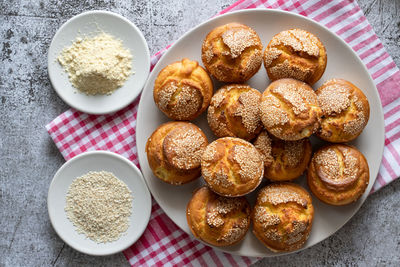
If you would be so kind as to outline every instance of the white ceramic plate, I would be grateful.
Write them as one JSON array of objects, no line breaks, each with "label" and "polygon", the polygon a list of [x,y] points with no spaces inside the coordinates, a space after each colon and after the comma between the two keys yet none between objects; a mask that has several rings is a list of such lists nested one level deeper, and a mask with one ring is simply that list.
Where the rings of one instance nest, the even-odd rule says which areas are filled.
[{"label": "white ceramic plate", "polygon": [[[155,199],[171,219],[186,232],[190,234],[185,215],[185,209],[193,191],[203,183],[201,179],[183,186],[172,186],[162,182],[153,175],[147,161],[145,150],[146,140],[157,127],[168,120],[158,109],[154,103],[152,91],[155,79],[161,69],[172,62],[180,60],[185,57],[201,62],[201,43],[209,31],[218,26],[231,22],[239,22],[250,26],[258,33],[265,47],[274,35],[281,31],[296,27],[307,30],[317,35],[326,46],[328,57],[328,62],[326,70],[322,78],[313,88],[318,87],[329,78],[344,78],[358,86],[368,97],[371,108],[370,120],[364,131],[353,144],[366,156],[370,167],[370,183],[364,195],[356,203],[342,207],[329,206],[313,198],[313,203],[315,207],[315,216],[312,232],[304,248],[307,248],[327,238],[339,229],[355,214],[367,197],[377,176],[384,147],[384,128],[383,115],[380,100],[376,89],[366,69],[358,57],[344,41],[324,27],[313,21],[301,16],[286,12],[274,10],[246,10],[228,14],[214,18],[196,27],[182,37],[166,52],[152,72],[144,88],[139,107],[137,125],[137,141],[140,164],[147,184]],[[249,231],[242,243],[231,247],[219,248],[224,251],[241,255],[266,257],[276,255],[264,247]],[[248,83],[262,92],[270,82],[263,65],[259,71]],[[215,139],[206,122],[206,115],[204,114],[194,122],[206,133],[210,141]],[[296,182],[307,188],[305,178],[301,177]],[[250,202],[254,201],[255,192],[249,196]],[[318,141],[313,138],[313,145],[318,147]],[[214,83],[218,89],[221,84]]]},{"label": "white ceramic plate", "polygon": [[[142,175],[138,168],[131,162],[118,154],[106,151],[94,151],[81,154],[66,162],[56,173],[50,185],[47,204],[50,220],[57,234],[71,247],[83,253],[91,255],[110,255],[121,251],[127,248],[137,241],[143,233],[147,226],[151,212],[151,196],[148,190]],[[66,202],[65,201],[69,186],[75,178],[79,177],[86,174],[91,171],[104,171],[112,172],[115,176],[126,184],[132,192],[133,198],[132,209],[132,213],[128,230],[118,240],[107,243],[97,243],[76,232],[75,228],[68,218],[64,210]]]},{"label": "white ceramic plate", "polygon": [[[75,109],[91,114],[104,114],[117,111],[125,107],[129,104],[139,95],[148,76],[150,69],[150,56],[147,43],[141,31],[131,22],[120,15],[106,11],[90,11],[78,15],[72,18],[62,25],[53,38],[48,53],[48,69],[50,80],[55,90],[62,100]],[[124,47],[129,49],[133,56],[132,69],[135,73],[130,76],[123,86],[115,91],[110,95],[103,95],[89,96],[80,92],[72,86],[68,79],[68,75],[56,59],[65,47],[70,46],[77,37],[88,36],[92,37],[102,31],[108,33],[118,39],[122,40]]]}]

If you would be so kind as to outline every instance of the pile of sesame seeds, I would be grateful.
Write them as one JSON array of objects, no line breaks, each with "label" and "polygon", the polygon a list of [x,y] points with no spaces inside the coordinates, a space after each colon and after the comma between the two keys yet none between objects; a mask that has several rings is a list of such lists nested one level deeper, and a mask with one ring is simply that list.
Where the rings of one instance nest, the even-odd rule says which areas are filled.
[{"label": "pile of sesame seeds", "polygon": [[75,179],[71,184],[67,192],[65,210],[68,218],[76,228],[76,231],[85,235],[85,236],[98,243],[103,243],[115,241],[121,237],[123,233],[127,231],[132,210],[132,193],[124,182],[118,179],[114,174],[104,171],[98,172],[90,172],[82,176]]}]

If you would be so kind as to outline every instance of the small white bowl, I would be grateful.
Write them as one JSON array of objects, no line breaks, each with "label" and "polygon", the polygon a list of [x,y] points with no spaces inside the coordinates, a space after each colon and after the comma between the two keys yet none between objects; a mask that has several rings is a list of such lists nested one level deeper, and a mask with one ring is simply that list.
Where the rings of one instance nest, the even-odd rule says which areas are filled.
[{"label": "small white bowl", "polygon": [[[125,158],[117,154],[106,151],[94,151],[81,154],[66,162],[56,173],[50,185],[47,202],[48,206],[49,217],[54,229],[63,241],[73,248],[83,253],[98,256],[104,256],[120,252],[127,248],[137,241],[143,233],[148,224],[151,212],[151,196],[141,173],[137,167],[131,162]],[[129,228],[118,240],[107,243],[97,243],[88,238],[83,234],[77,234],[75,227],[68,218],[64,209],[66,204],[66,195],[70,185],[74,179],[83,175],[91,171],[103,171],[111,172],[128,186],[133,195],[133,202]]]},{"label": "small white bowl", "polygon": [[[80,111],[91,114],[105,114],[117,111],[127,106],[138,96],[142,89],[149,74],[150,68],[150,55],[147,43],[142,33],[132,22],[118,14],[106,11],[90,11],[78,15],[72,18],[62,25],[53,38],[48,53],[48,69],[50,80],[55,90],[62,100],[72,107]],[[124,47],[129,49],[133,56],[132,69],[133,73],[128,79],[123,86],[115,91],[110,95],[104,95],[88,96],[72,86],[68,78],[68,75],[56,59],[64,48],[69,46],[74,42],[77,37],[90,36],[94,36],[103,31],[122,41]]]}]

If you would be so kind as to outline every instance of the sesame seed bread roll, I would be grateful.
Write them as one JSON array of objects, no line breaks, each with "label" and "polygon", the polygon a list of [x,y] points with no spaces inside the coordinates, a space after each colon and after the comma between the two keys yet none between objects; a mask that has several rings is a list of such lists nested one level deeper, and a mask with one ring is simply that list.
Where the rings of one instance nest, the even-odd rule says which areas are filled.
[{"label": "sesame seed bread roll", "polygon": [[146,143],[146,151],[149,165],[156,177],[167,183],[175,185],[179,185],[187,183],[201,176],[200,164],[201,162],[201,156],[208,144],[208,140],[200,128],[193,124],[188,122],[169,122],[159,126],[153,133]]},{"label": "sesame seed bread roll", "polygon": [[332,79],[327,81],[320,87],[316,90],[317,98],[323,113],[320,129],[317,132],[317,136],[326,141],[334,143],[340,143],[352,141],[358,137],[368,123],[370,113],[370,109],[368,99],[360,89],[348,81],[341,79]]},{"label": "sesame seed bread roll", "polygon": [[362,153],[355,148],[344,144],[333,144],[319,149],[313,156],[309,166],[307,178],[309,187],[314,195],[323,202],[333,205],[345,205],[357,201],[365,191],[369,182],[369,168],[366,160]]},{"label": "sesame seed bread roll", "polygon": [[288,181],[293,180],[302,175],[307,168],[312,154],[312,149],[310,140],[307,138],[295,141],[286,141],[278,139],[274,137],[270,137],[266,131],[262,131],[254,141],[254,145],[261,154],[263,159],[265,168],[264,173],[264,177],[272,181]]},{"label": "sesame seed bread roll", "polygon": [[165,115],[174,120],[193,120],[206,110],[211,100],[213,92],[213,84],[207,72],[199,65],[197,61],[192,61],[186,58],[171,64],[162,69],[156,78],[153,91],[153,95],[155,103],[158,107]]},{"label": "sesame seed bread roll", "polygon": [[208,34],[203,42],[202,49],[202,60],[205,67],[217,80],[225,82],[242,83],[251,78],[259,69],[262,63],[262,51],[263,47],[260,38],[254,30],[245,25],[237,23],[230,23],[218,27],[214,29]]},{"label": "sesame seed bread roll", "polygon": [[276,137],[283,140],[290,141],[298,140],[309,137],[319,129],[322,112],[317,100],[317,96],[311,87],[306,83],[293,79],[287,78],[275,81],[270,84],[262,94],[260,110],[261,110],[261,119],[267,131]]},{"label": "sesame seed bread roll", "polygon": [[211,129],[217,137],[227,137],[225,136],[238,137],[247,140],[253,139],[261,131],[262,127],[260,116],[260,111],[259,106],[261,98],[261,94],[258,90],[254,89],[247,85],[241,84],[232,84],[221,87],[213,96],[207,113],[208,123]]},{"label": "sesame seed bread roll", "polygon": [[201,163],[201,169],[203,178],[210,188],[216,193],[223,196],[232,197],[243,196],[253,191],[262,181],[264,169],[264,165],[260,154],[252,144],[242,139],[230,137],[225,137],[216,140],[207,146],[202,156]]},{"label": "sesame seed bread roll", "polygon": [[283,78],[292,78],[300,80],[312,85],[320,79],[325,70],[327,62],[327,56],[325,48],[321,41],[314,35],[304,30],[298,29],[290,29],[292,30],[283,31],[275,35],[269,43],[264,52],[263,58],[265,67],[270,80],[274,81]]},{"label": "sesame seed bread roll", "polygon": [[256,203],[252,213],[253,228],[253,232],[258,239],[269,249],[274,252],[282,252],[293,251],[301,248],[307,240],[311,231],[314,214],[314,209],[312,203],[311,197],[307,191],[298,185],[291,183],[275,183],[267,186],[259,191]]},{"label": "sesame seed bread roll", "polygon": [[186,215],[188,224],[191,231],[195,237],[209,244],[216,246],[227,246],[235,244],[241,241],[248,231],[250,224],[250,215],[251,211],[250,206],[245,197],[231,198],[224,197],[216,194],[207,187],[205,186],[196,190],[187,206]]}]

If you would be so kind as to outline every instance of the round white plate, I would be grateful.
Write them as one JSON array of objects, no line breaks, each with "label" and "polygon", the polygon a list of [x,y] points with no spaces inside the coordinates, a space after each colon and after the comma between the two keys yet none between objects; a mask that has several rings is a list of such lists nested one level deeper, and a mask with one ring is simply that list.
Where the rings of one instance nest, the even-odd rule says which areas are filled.
[{"label": "round white plate", "polygon": [[[50,80],[55,90],[62,100],[72,107],[80,111],[91,114],[105,114],[117,111],[125,107],[129,104],[138,96],[142,89],[149,74],[150,68],[150,56],[147,43],[142,33],[132,22],[118,14],[106,11],[90,11],[78,15],[72,18],[62,25],[53,38],[48,53],[48,69]],[[123,86],[115,91],[110,95],[104,95],[88,96],[72,86],[68,78],[68,75],[56,59],[64,48],[70,46],[77,37],[88,36],[94,36],[103,31],[111,35],[118,39],[122,40],[124,47],[129,49],[133,56],[132,69],[133,73],[128,79]]]},{"label": "round white plate", "polygon": [[[274,35],[281,31],[296,27],[307,30],[317,35],[326,47],[328,56],[328,62],[326,70],[322,78],[313,88],[318,87],[329,78],[344,78],[358,86],[367,95],[371,107],[370,120],[364,131],[353,144],[366,156],[370,167],[370,183],[364,195],[356,203],[342,207],[329,206],[313,198],[313,203],[315,207],[315,215],[312,232],[304,248],[307,248],[327,238],[339,229],[355,214],[367,197],[377,176],[384,147],[384,128],[383,115],[380,100],[376,89],[366,69],[358,57],[344,41],[324,27],[302,16],[286,12],[274,10],[246,10],[228,14],[214,18],[196,27],[182,37],[166,52],[152,72],[144,88],[139,107],[137,123],[137,141],[140,164],[146,181],[151,192],[156,200],[169,217],[181,228],[186,232],[190,233],[186,220],[185,213],[186,206],[192,195],[193,190],[203,183],[201,179],[183,186],[173,186],[162,182],[153,175],[147,161],[145,150],[146,141],[154,130],[169,119],[155,106],[153,99],[153,87],[155,79],[161,69],[172,62],[180,60],[185,57],[201,62],[201,43],[209,31],[218,26],[231,22],[239,22],[250,26],[258,33],[265,47]],[[249,256],[265,257],[279,255],[271,252],[262,245],[249,230],[244,240],[237,245],[220,249],[226,252]],[[262,92],[270,82],[263,65],[259,71],[248,83]],[[206,122],[206,115],[202,113],[202,116],[194,121],[206,134],[210,142],[215,139]],[[295,181],[307,188],[305,178],[301,177]],[[249,201],[253,201],[256,193],[249,195]],[[318,141],[313,138],[312,143],[317,146]],[[214,83],[217,90],[221,84]]]},{"label": "round white plate", "polygon": [[[115,153],[106,151],[94,151],[81,154],[66,162],[56,173],[50,185],[47,202],[50,220],[57,234],[71,247],[85,254],[102,256],[117,253],[127,248],[137,241],[143,233],[147,226],[151,212],[151,197],[141,173],[135,165],[127,159]],[[64,209],[66,204],[66,195],[70,185],[74,179],[86,174],[91,171],[104,171],[112,172],[115,176],[126,184],[132,192],[133,198],[132,207],[132,211],[129,228],[118,240],[107,243],[97,243],[76,232],[75,228],[68,218]]]}]

